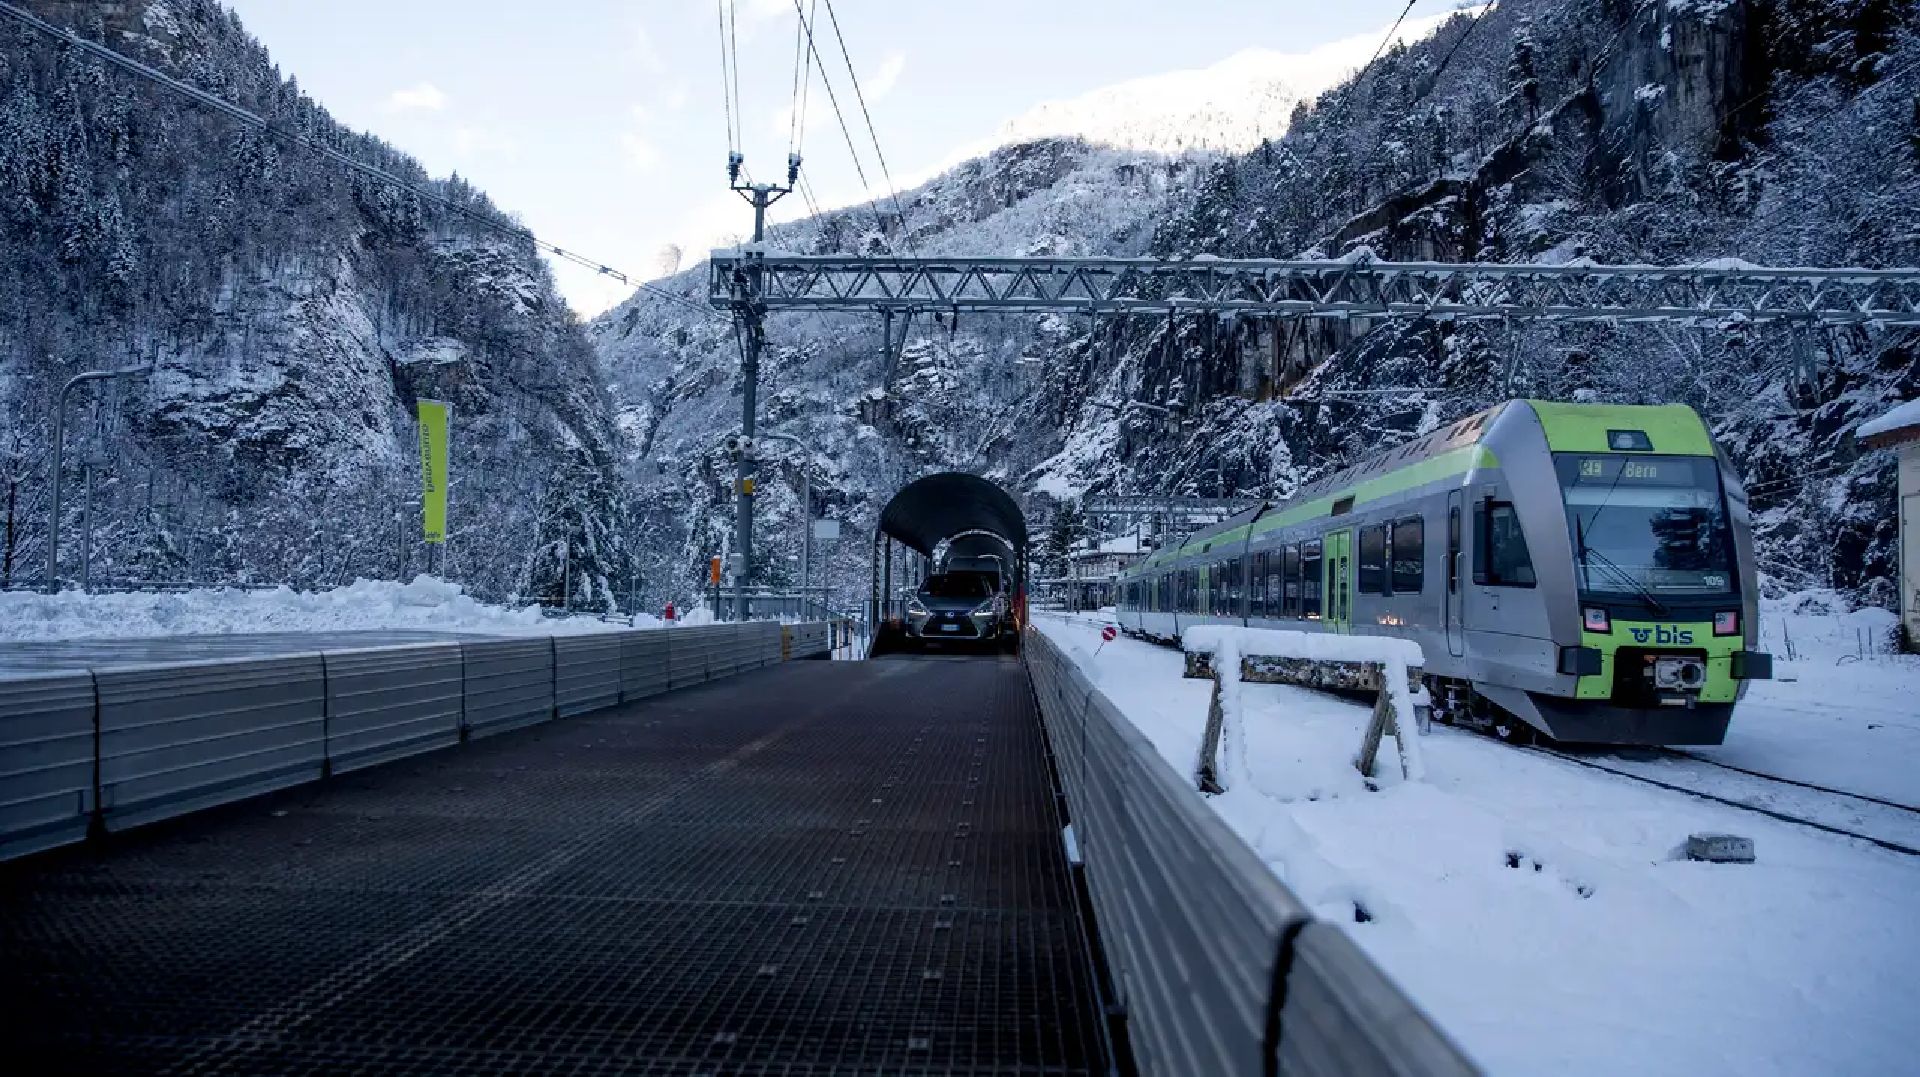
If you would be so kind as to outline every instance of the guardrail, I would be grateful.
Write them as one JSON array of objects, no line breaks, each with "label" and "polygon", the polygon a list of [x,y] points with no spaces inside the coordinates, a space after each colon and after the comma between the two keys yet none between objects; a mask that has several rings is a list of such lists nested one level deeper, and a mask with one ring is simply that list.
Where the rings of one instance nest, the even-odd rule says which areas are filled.
[{"label": "guardrail", "polygon": [[1029,629],[1024,649],[1048,740],[1065,790],[1073,834],[1117,997],[1127,1016],[1129,1037],[1141,1072],[1148,1074],[1474,1074],[1476,1068],[1338,927],[1316,920],[1255,854],[1200,798],[1116,706],[1041,633]]},{"label": "guardrail", "polygon": [[582,714],[797,658],[826,655],[827,625],[753,623],[526,638],[477,638],[186,662],[133,662],[31,673],[0,673],[0,861],[314,780],[560,717]]}]

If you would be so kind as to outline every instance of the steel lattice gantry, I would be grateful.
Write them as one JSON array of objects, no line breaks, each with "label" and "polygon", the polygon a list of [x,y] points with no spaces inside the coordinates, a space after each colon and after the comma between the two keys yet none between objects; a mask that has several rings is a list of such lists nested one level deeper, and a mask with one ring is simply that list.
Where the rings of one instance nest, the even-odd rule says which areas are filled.
[{"label": "steel lattice gantry", "polygon": [[717,308],[763,313],[804,310],[898,314],[937,312],[1160,314],[1211,312],[1283,317],[1419,316],[1433,319],[1701,323],[1740,320],[1818,325],[1920,326],[1920,269],[1785,269],[1721,263],[1674,267],[1471,263],[1397,263],[1377,261],[1169,260],[1109,258],[907,258],[766,254],[749,247],[715,251],[710,259],[709,302]]}]

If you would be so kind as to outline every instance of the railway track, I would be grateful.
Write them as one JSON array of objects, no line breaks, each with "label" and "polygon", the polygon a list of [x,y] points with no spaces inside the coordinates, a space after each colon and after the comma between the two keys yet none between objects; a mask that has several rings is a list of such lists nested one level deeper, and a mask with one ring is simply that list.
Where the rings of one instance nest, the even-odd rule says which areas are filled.
[{"label": "railway track", "polygon": [[[1908,830],[1920,835],[1920,809],[1893,801],[1778,776],[1721,763],[1677,749],[1655,749],[1665,758],[1686,760],[1789,789],[1815,793],[1822,797],[1840,798],[1872,806],[1866,809],[1839,809],[1840,814],[1853,816],[1849,821],[1858,825],[1871,816],[1877,816],[1883,833],[1897,831],[1901,840],[1880,836],[1834,822],[1809,817],[1810,812],[1797,813],[1754,801],[1772,796],[1761,788],[1749,788],[1747,799],[1730,790],[1715,791],[1666,779],[1555,748],[1536,745],[1521,749],[1581,766],[1811,829],[1864,842],[1905,855],[1920,856],[1920,838],[1908,837]],[[1829,819],[1836,807],[1828,803]]]},{"label": "railway track", "polygon": [[[1678,769],[1657,775],[1634,768],[1645,763],[1616,756],[1600,759],[1554,747],[1535,745],[1516,747],[1588,768],[1821,832],[1861,841],[1904,855],[1920,856],[1920,807],[1888,799],[1727,764],[1677,748],[1655,747],[1640,749],[1655,754],[1655,760],[1697,765],[1727,774],[1725,778],[1705,770]],[[1108,624],[1113,620],[1084,614],[1056,613],[1066,619],[1085,624]],[[1695,784],[1666,779],[1689,777],[1704,780]],[[1733,788],[1709,789],[1700,786],[1717,782]],[[1877,834],[1859,828],[1872,824]]]},{"label": "railway track", "polygon": [[1659,748],[1662,753],[1702,764],[1800,788],[1860,801],[1910,813],[1920,818],[1920,807],[1896,801],[1758,771],[1725,763],[1681,749],[1671,748]]}]

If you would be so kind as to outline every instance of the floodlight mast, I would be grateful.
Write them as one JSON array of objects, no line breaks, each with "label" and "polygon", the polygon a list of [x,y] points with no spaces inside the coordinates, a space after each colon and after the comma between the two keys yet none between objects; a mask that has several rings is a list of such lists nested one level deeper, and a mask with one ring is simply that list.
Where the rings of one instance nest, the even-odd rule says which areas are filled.
[{"label": "floodlight mast", "polygon": [[747,447],[737,456],[735,585],[738,621],[749,619],[748,594],[752,565],[752,535],[757,462],[750,447],[755,431],[759,361],[764,342],[764,273],[762,268],[767,208],[793,190],[798,180],[802,157],[797,153],[788,154],[786,186],[743,180],[744,155],[737,151],[729,153],[727,169],[731,188],[754,207],[753,243],[745,252],[745,261],[736,277],[733,308],[742,339],[743,389],[741,435]]}]

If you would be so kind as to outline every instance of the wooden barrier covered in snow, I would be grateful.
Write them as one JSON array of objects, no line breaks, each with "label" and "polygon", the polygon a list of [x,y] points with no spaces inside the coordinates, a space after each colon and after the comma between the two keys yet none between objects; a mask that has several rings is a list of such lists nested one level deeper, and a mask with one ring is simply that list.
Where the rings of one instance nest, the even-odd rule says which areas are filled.
[{"label": "wooden barrier covered in snow", "polygon": [[1425,775],[1415,735],[1426,730],[1421,704],[1424,699],[1423,652],[1417,643],[1401,639],[1222,626],[1196,626],[1182,634],[1186,678],[1214,680],[1206,731],[1194,778],[1202,792],[1222,793],[1217,767],[1218,747],[1225,724],[1240,721],[1240,685],[1247,683],[1289,684],[1306,688],[1377,692],[1373,712],[1354,762],[1364,777],[1375,777],[1378,751],[1383,737],[1393,735],[1404,778],[1414,781]]}]

